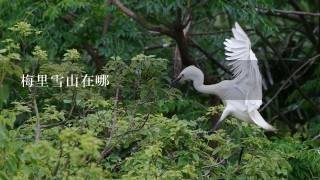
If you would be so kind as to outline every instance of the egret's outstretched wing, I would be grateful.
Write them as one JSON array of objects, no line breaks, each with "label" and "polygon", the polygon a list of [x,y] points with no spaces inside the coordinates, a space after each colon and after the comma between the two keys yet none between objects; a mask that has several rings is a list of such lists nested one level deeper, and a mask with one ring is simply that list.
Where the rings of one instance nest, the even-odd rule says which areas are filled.
[{"label": "egret's outstretched wing", "polygon": [[232,66],[232,71],[235,78],[235,82],[238,84],[240,89],[246,94],[245,101],[246,106],[249,111],[259,108],[262,103],[262,88],[261,75],[257,63],[257,59],[255,55],[251,49],[251,44],[250,40],[246,34],[236,21],[235,26],[232,30],[234,37],[230,39],[226,39],[224,43],[225,44],[225,48],[227,52],[225,53],[227,57],[226,60],[232,61],[228,64]]}]

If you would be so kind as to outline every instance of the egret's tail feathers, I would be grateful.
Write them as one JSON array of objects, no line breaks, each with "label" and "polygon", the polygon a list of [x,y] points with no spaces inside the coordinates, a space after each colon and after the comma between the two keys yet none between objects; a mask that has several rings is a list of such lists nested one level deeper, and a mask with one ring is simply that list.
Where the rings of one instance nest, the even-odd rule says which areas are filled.
[{"label": "egret's tail feathers", "polygon": [[256,110],[248,111],[248,112],[250,116],[255,123],[256,124],[261,127],[265,129],[265,130],[272,131],[276,131],[276,129],[265,121],[263,117],[262,117],[258,111],[259,110],[254,109]]}]

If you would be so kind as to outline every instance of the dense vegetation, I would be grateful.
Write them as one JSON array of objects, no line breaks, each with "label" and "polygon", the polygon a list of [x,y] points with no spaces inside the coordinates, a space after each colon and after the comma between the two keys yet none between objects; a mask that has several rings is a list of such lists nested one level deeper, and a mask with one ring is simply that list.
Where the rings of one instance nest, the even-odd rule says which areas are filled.
[{"label": "dense vegetation", "polygon": [[[176,178],[183,179],[320,179],[320,67],[318,58],[320,53],[320,2],[315,0],[286,1],[246,0],[229,1],[223,0],[204,1],[188,0],[139,1],[97,0],[50,0],[46,1],[20,0],[1,0],[0,5],[0,109],[0,179],[99,179],[112,178],[153,179],[157,178],[172,179]],[[187,65],[198,65],[205,73],[205,83],[212,84],[231,77],[228,67],[224,60],[223,40],[231,35],[231,28],[237,20],[249,35],[263,76],[264,102],[260,111],[265,119],[278,129],[276,133],[265,132],[255,125],[243,124],[243,133],[239,132],[235,119],[230,117],[222,123],[213,135],[205,133],[217,120],[223,108],[218,98],[197,93],[189,83],[176,89],[170,87],[170,81]],[[78,88],[66,81],[67,77],[78,77]]]}]

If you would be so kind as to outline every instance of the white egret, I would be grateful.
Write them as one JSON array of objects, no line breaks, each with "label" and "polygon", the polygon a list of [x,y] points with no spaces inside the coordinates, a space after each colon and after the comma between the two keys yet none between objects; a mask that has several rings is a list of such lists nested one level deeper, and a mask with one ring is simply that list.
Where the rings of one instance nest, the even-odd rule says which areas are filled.
[{"label": "white egret", "polygon": [[241,131],[241,120],[250,123],[254,123],[263,128],[270,131],[274,131],[276,129],[268,124],[260,114],[258,109],[262,103],[262,81],[257,62],[259,62],[251,49],[250,39],[236,21],[234,28],[231,29],[234,37],[230,39],[226,39],[224,43],[226,51],[226,60],[230,61],[229,65],[231,65],[234,78],[233,80],[225,80],[213,85],[204,85],[204,76],[201,70],[194,66],[190,66],[184,69],[172,83],[173,87],[174,86],[181,82],[192,79],[194,88],[199,92],[207,94],[213,94],[222,99],[225,108],[219,120],[216,124],[209,132],[213,132],[216,128],[227,116],[233,114],[238,120],[238,124]]}]

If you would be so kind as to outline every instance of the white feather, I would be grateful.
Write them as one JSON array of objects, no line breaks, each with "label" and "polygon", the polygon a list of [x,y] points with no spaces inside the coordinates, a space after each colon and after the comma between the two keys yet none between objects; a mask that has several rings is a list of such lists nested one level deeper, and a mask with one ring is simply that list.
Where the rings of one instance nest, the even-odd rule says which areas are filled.
[{"label": "white feather", "polygon": [[272,126],[268,124],[256,109],[252,110],[254,111],[249,112],[249,114],[251,118],[254,122],[254,123],[263,128],[270,131],[275,131],[276,129]]},{"label": "white feather", "polygon": [[246,92],[246,100],[245,104],[249,111],[259,108],[262,103],[261,98],[262,100],[262,94],[261,75],[258,68],[257,59],[251,49],[251,44],[250,40],[246,34],[236,21],[235,28],[231,28],[234,36],[235,37],[230,39],[226,39],[224,44],[226,45],[225,49],[227,50],[226,55],[228,60],[235,60],[231,63],[228,64],[232,66],[231,69],[235,78],[239,81],[243,81],[244,76],[250,79],[249,85],[240,87]]},{"label": "white feather", "polygon": [[262,85],[261,76],[257,62],[259,61],[251,49],[251,43],[248,37],[238,23],[235,23],[235,28],[232,29],[234,37],[230,39],[226,39],[224,43],[225,45],[227,59],[229,62],[234,78],[233,80],[226,80],[217,84],[209,85],[204,85],[204,76],[201,70],[194,66],[190,66],[184,69],[177,78],[178,81],[192,80],[196,90],[202,93],[209,94],[214,94],[220,97],[226,107],[223,112],[217,124],[213,129],[215,129],[218,124],[230,114],[232,114],[237,118],[246,122],[253,123],[267,130],[276,130],[272,126],[267,123],[260,114],[258,110],[262,103]]}]

